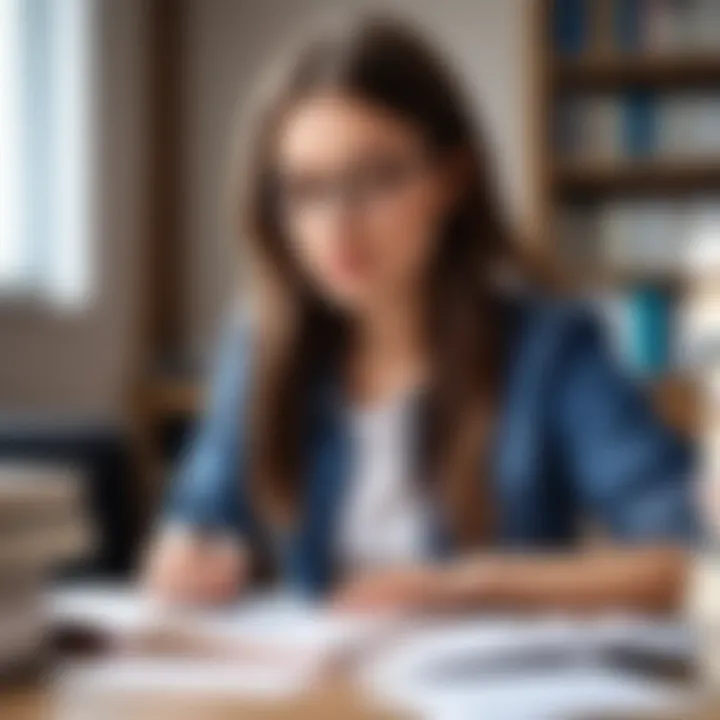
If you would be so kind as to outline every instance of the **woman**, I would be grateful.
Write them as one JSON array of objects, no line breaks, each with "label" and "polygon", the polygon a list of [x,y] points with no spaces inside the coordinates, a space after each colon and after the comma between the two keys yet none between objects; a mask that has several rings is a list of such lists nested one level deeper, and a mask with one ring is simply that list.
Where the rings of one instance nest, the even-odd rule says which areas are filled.
[{"label": "woman", "polygon": [[[591,316],[574,306],[543,298],[521,260],[492,190],[488,160],[466,107],[443,66],[416,36],[396,24],[375,20],[327,32],[299,50],[265,98],[242,155],[248,167],[239,212],[250,316],[230,337],[217,373],[212,404],[179,478],[149,563],[148,582],[155,592],[181,602],[221,602],[243,590],[260,564],[272,564],[287,580],[350,610],[438,611],[475,608],[672,610],[681,598],[686,560],[682,545],[694,532],[688,498],[689,456],[682,443],[655,419],[641,396],[613,369]],[[572,544],[589,521],[601,525],[614,542],[570,553]]]}]

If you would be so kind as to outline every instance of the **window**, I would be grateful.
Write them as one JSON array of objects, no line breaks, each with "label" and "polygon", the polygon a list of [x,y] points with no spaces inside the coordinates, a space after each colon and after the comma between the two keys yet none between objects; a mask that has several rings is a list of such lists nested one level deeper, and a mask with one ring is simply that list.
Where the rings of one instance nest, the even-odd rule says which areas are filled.
[{"label": "window", "polygon": [[92,84],[91,79],[91,25],[94,0],[0,0],[0,298],[19,296],[40,297],[62,305],[81,305],[91,293],[92,124],[91,119]]}]

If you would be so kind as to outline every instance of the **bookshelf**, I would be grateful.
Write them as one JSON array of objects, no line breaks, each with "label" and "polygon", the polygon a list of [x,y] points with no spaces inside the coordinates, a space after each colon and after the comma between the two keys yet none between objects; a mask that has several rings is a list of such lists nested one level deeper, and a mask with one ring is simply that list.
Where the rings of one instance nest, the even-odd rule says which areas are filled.
[{"label": "bookshelf", "polygon": [[[567,233],[566,216],[569,209],[580,208],[608,235],[607,207],[635,203],[647,209],[676,206],[688,215],[700,203],[717,203],[720,223],[720,145],[694,148],[665,151],[670,124],[671,105],[686,102],[685,122],[696,98],[720,100],[720,3],[700,0],[683,5],[698,16],[683,15],[681,32],[672,25],[672,3],[647,3],[640,0],[533,0],[528,26],[530,94],[529,122],[531,175],[533,186],[532,230],[549,261],[570,276],[570,285],[629,298],[649,287],[670,297],[672,342],[677,340],[677,315],[694,281],[679,260],[658,268],[657,263],[620,263],[610,258],[601,232],[580,232],[578,242],[592,238],[594,256],[581,267],[569,251],[573,233]],[[674,347],[665,362],[647,369],[647,384],[661,413],[683,431],[697,432],[700,411],[699,396],[687,365],[678,361]],[[601,150],[584,151],[593,133],[603,132]],[[686,237],[678,235],[676,251],[681,258]],[[570,153],[564,145],[566,137],[575,137],[576,146]],[[676,136],[680,120],[674,120]],[[720,109],[715,126],[720,127]]]}]

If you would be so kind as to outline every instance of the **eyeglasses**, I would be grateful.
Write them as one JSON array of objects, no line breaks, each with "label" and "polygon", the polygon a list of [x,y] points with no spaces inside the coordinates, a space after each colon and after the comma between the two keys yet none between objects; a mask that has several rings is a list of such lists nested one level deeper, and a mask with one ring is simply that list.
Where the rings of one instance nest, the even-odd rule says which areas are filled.
[{"label": "eyeglasses", "polygon": [[379,157],[364,160],[335,177],[322,177],[315,175],[296,173],[279,174],[276,186],[276,197],[280,210],[289,217],[295,217],[322,212],[338,203],[362,211],[371,209],[393,198],[397,192],[405,188],[431,165],[430,153],[417,153],[411,156]]}]

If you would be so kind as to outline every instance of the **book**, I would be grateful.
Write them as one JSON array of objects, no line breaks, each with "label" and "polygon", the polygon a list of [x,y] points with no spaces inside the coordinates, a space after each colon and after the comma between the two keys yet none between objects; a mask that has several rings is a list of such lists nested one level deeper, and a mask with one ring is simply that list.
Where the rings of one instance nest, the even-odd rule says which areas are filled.
[{"label": "book", "polygon": [[556,52],[562,56],[575,57],[587,52],[599,55],[615,52],[639,55],[670,55],[715,52],[720,45],[720,5],[714,0],[554,0],[552,11],[552,41]]},{"label": "book", "polygon": [[658,128],[657,151],[662,157],[675,159],[692,158],[705,159],[709,156],[715,155],[720,161],[720,138],[717,131],[720,121],[720,96],[717,92],[705,93],[684,91],[665,96],[659,101],[658,114]]},{"label": "book", "polygon": [[600,244],[598,234],[598,214],[596,205],[592,203],[574,203],[563,206],[558,214],[556,228],[564,264],[571,272],[580,271],[584,274],[598,270]]},{"label": "book", "polygon": [[81,489],[77,474],[73,468],[54,464],[10,462],[6,461],[0,464],[0,511],[7,511],[12,513],[21,512],[23,508],[38,509],[65,507],[69,505],[75,505],[80,502]]},{"label": "book", "polygon": [[719,7],[716,0],[614,0],[615,36],[617,49],[627,52],[640,52],[653,55],[672,55],[716,51],[720,41]]},{"label": "book", "polygon": [[558,154],[567,159],[606,163],[614,161],[642,160],[657,158],[674,160],[720,158],[720,96],[718,92],[677,91],[663,94],[639,90],[629,92],[566,96],[560,99],[553,124],[554,147]]},{"label": "book", "polygon": [[589,0],[554,0],[552,10],[552,36],[555,49],[558,54],[568,56],[577,56],[585,50],[587,46],[589,26],[588,17],[588,8]]},{"label": "book", "polygon": [[620,101],[614,95],[597,95],[599,96],[568,97],[561,100],[558,108],[554,126],[555,148],[558,153],[567,159],[576,159],[582,161],[592,161],[607,162],[619,159],[623,156],[623,115]]},{"label": "book", "polygon": [[636,52],[642,50],[643,26],[643,0],[614,0],[614,21],[616,49],[627,52]]},{"label": "book", "polygon": [[93,545],[93,535],[82,501],[80,477],[70,468],[36,464],[8,463],[0,467],[0,573],[9,566],[19,566],[36,571],[75,560],[90,552]]},{"label": "book", "polygon": [[674,51],[675,33],[675,26],[672,15],[669,11],[669,3],[665,0],[646,0],[646,9],[644,33],[644,51],[649,55],[663,55]]},{"label": "book", "polygon": [[634,158],[644,158],[652,156],[656,152],[658,131],[657,99],[654,93],[642,90],[636,90],[623,94],[621,99],[623,119],[622,132],[622,146],[624,156]]},{"label": "book", "polygon": [[612,2],[606,1],[600,2],[591,2],[588,14],[588,20],[591,30],[589,34],[589,49],[594,57],[611,56],[615,51],[614,24],[614,13],[615,9]]},{"label": "book", "polygon": [[46,465],[14,464],[8,463],[0,466],[0,676],[6,676],[34,664],[43,653],[47,636],[47,618],[41,598],[44,584],[50,572],[89,553],[93,545],[93,535],[82,504],[79,475],[71,469]]},{"label": "book", "polygon": [[685,226],[687,217],[682,203],[676,201],[640,200],[630,198],[605,203],[599,210],[599,237],[604,265],[608,270],[658,276],[669,274],[677,270],[683,242],[686,235]]},{"label": "book", "polygon": [[629,338],[628,359],[633,369],[645,376],[662,375],[673,365],[672,348],[673,326],[673,303],[669,293],[665,288],[648,283],[641,284],[629,291],[627,299],[627,310],[629,318]]},{"label": "book", "polygon": [[603,163],[615,161],[622,157],[624,148],[622,144],[623,116],[621,105],[616,98],[610,95],[600,95],[593,98],[589,103],[586,111],[590,117],[588,124],[588,137],[586,144],[589,159]]}]

